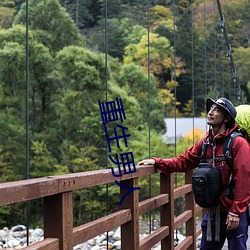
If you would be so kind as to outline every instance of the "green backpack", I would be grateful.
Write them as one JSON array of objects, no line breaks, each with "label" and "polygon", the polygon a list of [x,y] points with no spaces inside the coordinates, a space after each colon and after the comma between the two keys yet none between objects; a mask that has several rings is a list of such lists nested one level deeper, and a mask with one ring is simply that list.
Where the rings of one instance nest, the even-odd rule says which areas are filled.
[{"label": "green backpack", "polygon": [[244,137],[250,142],[249,140],[250,136],[250,105],[240,105],[236,107],[237,114],[235,120],[236,122],[239,126],[239,132],[241,132]]}]

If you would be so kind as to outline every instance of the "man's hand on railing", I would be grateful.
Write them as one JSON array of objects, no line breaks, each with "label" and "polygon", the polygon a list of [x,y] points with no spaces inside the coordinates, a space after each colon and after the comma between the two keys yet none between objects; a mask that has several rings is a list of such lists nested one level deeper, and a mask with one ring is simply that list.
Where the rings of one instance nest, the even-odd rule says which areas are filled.
[{"label": "man's hand on railing", "polygon": [[143,160],[137,163],[139,164],[136,165],[155,165],[155,160],[153,159],[147,159]]}]

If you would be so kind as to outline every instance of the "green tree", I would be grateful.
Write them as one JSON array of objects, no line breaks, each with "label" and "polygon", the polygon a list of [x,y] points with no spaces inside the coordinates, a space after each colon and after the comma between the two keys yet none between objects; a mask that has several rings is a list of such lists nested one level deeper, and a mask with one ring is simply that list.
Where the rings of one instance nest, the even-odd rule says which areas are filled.
[{"label": "green tree", "polygon": [[79,29],[87,30],[87,29],[91,28],[97,24],[99,19],[100,19],[100,11],[101,5],[98,0],[87,0],[83,1],[75,0],[60,0],[61,4],[65,7],[70,14],[76,25]]},{"label": "green tree", "polygon": [[[32,31],[30,31],[29,48],[30,55],[29,58],[29,78],[31,106],[31,124],[36,131],[41,131],[48,120],[46,120],[45,114],[49,106],[51,93],[55,90],[51,81],[50,75],[52,70],[52,58],[49,49],[35,39]],[[18,99],[14,102],[14,98],[11,99],[14,107],[19,107],[16,111],[21,110],[24,115],[24,101],[23,97],[25,96],[25,69],[26,65],[25,60],[25,27],[17,25],[12,28],[1,32],[0,33],[0,41],[2,41],[1,60],[2,65],[1,70],[2,74],[1,75],[5,93],[8,96],[14,96]],[[21,97],[23,101],[19,101]]]},{"label": "green tree", "polygon": [[[50,53],[49,49],[35,39],[34,32],[30,31],[29,48],[29,84],[31,89],[30,93],[31,103],[31,124],[37,131],[41,131],[45,123],[47,122],[45,114],[49,105],[50,101],[50,94],[54,91],[50,76],[52,68],[52,57]],[[11,86],[15,83],[16,87],[19,84],[21,89],[14,90],[13,88],[12,92],[21,91],[20,93],[25,93],[25,88],[23,83],[25,82],[25,52],[25,27],[17,25],[7,31],[3,31],[0,35],[0,40],[5,41],[14,41],[16,44],[15,49],[20,48],[20,55],[16,59],[11,61],[12,63],[6,64],[7,57],[4,55],[3,62],[9,67],[3,66],[4,71],[3,76],[10,76],[2,80],[7,86]],[[6,74],[14,69],[16,69],[14,74]],[[10,46],[12,42],[8,42],[5,46]],[[16,63],[20,59],[20,64]],[[13,79],[14,76],[17,79]],[[3,48],[6,50],[7,48]]]},{"label": "green tree", "polygon": [[[164,86],[165,82],[170,79],[173,72],[174,65],[173,58],[173,48],[165,37],[161,37],[157,34],[151,33],[149,37],[150,41],[150,65],[148,63],[148,36],[142,36],[140,42],[136,44],[132,44],[128,45],[125,49],[124,64],[133,62],[138,64],[142,66],[146,73],[149,65],[150,67],[150,72],[157,78],[158,84],[160,87]],[[182,72],[183,64],[181,60],[178,60],[178,66],[176,69],[176,74],[177,76]]]},{"label": "green tree", "polygon": [[[66,46],[73,45],[84,45],[84,39],[80,34],[78,30],[70,16],[62,6],[60,5],[58,0],[42,0],[38,2],[34,0],[30,0],[29,3],[29,21],[30,19],[29,29],[35,31],[37,40],[42,43],[47,47],[54,52],[58,51],[62,49]],[[26,7],[24,3],[15,18],[14,25],[19,24],[26,25]]]},{"label": "green tree", "polygon": [[[114,0],[110,0],[107,2],[108,14],[108,18],[112,18],[116,17],[120,18],[127,17],[137,21],[138,22],[142,20],[144,16],[144,14],[146,10],[145,2],[142,0],[132,0],[134,1],[128,0],[124,0],[118,1]],[[104,4],[106,4],[105,0],[101,0],[97,1],[101,4],[101,12],[103,16],[104,17],[105,17],[106,5]]]},{"label": "green tree", "polygon": [[[174,146],[166,145],[163,141],[162,134],[157,132],[152,128],[150,128],[150,134],[148,126],[143,126],[140,131],[133,127],[129,129],[131,135],[131,139],[128,143],[128,148],[123,145],[121,147],[121,152],[132,152],[134,157],[134,162],[136,164],[143,159],[154,157],[170,158],[174,156]],[[140,194],[140,200],[144,200],[149,197],[149,189],[151,190],[152,196],[159,194],[159,188],[160,184],[159,179],[159,175],[155,174],[156,175],[151,176],[151,182],[152,184],[151,189],[149,185],[148,177],[139,177],[139,186],[141,187]],[[118,167],[110,162],[110,167]],[[148,143],[150,138],[150,144]]]},{"label": "green tree", "polygon": [[117,77],[117,81],[120,86],[125,89],[129,95],[134,97],[138,102],[140,106],[140,111],[142,115],[142,121],[139,123],[134,123],[139,125],[148,122],[149,111],[148,110],[150,101],[150,118],[151,126],[158,131],[163,131],[165,127],[164,120],[163,121],[164,115],[164,105],[158,95],[158,89],[156,86],[156,82],[154,76],[150,74],[150,79],[148,79],[148,75],[145,74],[140,66],[132,63],[130,64],[126,64],[122,66],[119,72],[119,76]]},{"label": "green tree", "polygon": [[6,175],[3,180],[12,180],[24,178],[25,174],[25,121],[25,108],[25,98],[24,100],[25,93],[23,88],[23,84],[25,81],[24,75],[25,69],[24,64],[25,58],[24,47],[16,42],[1,43],[0,52],[0,73],[1,93],[0,104],[1,110],[0,114],[1,118],[0,127],[0,139],[2,144],[2,148],[4,156],[4,164],[16,174],[10,175],[6,168]]},{"label": "green tree", "polygon": [[[70,46],[59,52],[55,60],[55,69],[54,74],[58,83],[58,90],[54,97],[53,110],[55,110],[56,124],[60,124],[60,126],[57,125],[57,131],[51,127],[49,132],[53,131],[56,135],[50,144],[52,148],[61,148],[67,160],[69,145],[74,144],[79,148],[94,146],[98,148],[100,155],[99,160],[105,164],[103,157],[106,146],[105,137],[98,101],[106,102],[106,89],[102,78],[105,73],[105,62],[103,54],[96,54],[86,49],[74,46]],[[116,97],[122,98],[124,109],[131,115],[126,121],[127,124],[131,123],[135,113],[138,113],[137,103],[134,98],[128,96],[125,90],[121,89],[110,80],[108,93],[110,101],[114,101]]]},{"label": "green tree", "polygon": [[46,176],[53,175],[55,174],[54,167],[56,164],[56,162],[49,151],[48,151],[47,147],[44,143],[44,142],[33,141],[32,144],[31,151],[33,152],[33,156],[31,161],[30,162],[30,176],[31,178],[38,177],[42,177]]},{"label": "green tree", "polygon": [[11,108],[5,109],[0,113],[1,122],[0,123],[0,133],[1,149],[1,153],[3,157],[1,172],[1,182],[20,180],[25,178],[26,171],[25,166],[25,131],[24,120],[23,120],[15,114],[13,114],[13,108],[9,107]]},{"label": "green tree", "polygon": [[241,45],[245,47],[249,45],[248,41],[249,37],[249,31],[246,29],[249,28],[249,17],[250,5],[249,1],[245,0],[234,1],[230,0],[227,4],[222,5],[223,11],[224,16],[225,16],[227,32],[231,35],[232,35],[232,44],[237,47]]},{"label": "green tree", "polygon": [[[91,50],[95,51],[99,51],[104,53],[106,50],[109,55],[122,61],[124,53],[124,48],[129,44],[128,37],[131,33],[135,22],[131,19],[125,17],[121,19],[115,18],[110,18],[106,20],[107,24],[107,31],[104,30],[105,24],[105,19],[101,19],[97,26],[92,29],[87,36],[88,46]],[[105,31],[107,34],[106,39],[106,43],[103,39]]]}]

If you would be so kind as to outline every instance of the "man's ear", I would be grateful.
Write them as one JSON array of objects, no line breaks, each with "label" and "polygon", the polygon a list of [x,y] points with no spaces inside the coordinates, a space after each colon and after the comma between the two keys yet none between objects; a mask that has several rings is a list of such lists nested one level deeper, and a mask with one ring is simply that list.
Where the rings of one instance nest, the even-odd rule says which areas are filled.
[{"label": "man's ear", "polygon": [[232,118],[231,115],[228,114],[228,116],[227,114],[224,120],[225,122],[229,122]]}]

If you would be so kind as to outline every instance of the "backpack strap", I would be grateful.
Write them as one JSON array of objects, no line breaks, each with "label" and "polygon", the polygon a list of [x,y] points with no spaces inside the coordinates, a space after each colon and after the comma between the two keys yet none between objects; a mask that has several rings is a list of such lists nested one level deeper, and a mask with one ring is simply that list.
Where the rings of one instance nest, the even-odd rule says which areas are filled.
[{"label": "backpack strap", "polygon": [[[215,207],[215,217],[216,215],[215,222],[215,241],[220,241],[220,204],[217,204]],[[206,208],[208,209],[207,214],[207,235],[206,240],[208,241],[212,241],[212,234],[211,217],[211,212],[212,208]],[[201,163],[205,163],[207,159],[206,158],[207,144],[203,142],[202,145],[202,151],[200,157],[200,161]],[[216,158],[216,160],[220,160],[222,160],[218,158],[218,159]],[[215,159],[213,159],[214,160],[215,162]]]},{"label": "backpack strap", "polygon": [[[232,132],[226,139],[223,146],[223,152],[225,159],[227,162],[231,170],[232,170],[233,164],[232,147],[233,140],[238,136],[242,136],[242,133],[238,132]],[[203,142],[202,144],[202,148],[201,157],[200,155],[201,162],[205,162],[206,160],[206,156],[207,144]],[[225,160],[222,158],[216,158],[213,160],[218,161]]]},{"label": "backpack strap", "polygon": [[232,143],[234,139],[238,136],[242,136],[242,134],[238,132],[234,132],[232,133],[227,137],[225,142],[223,146],[223,152],[225,159],[229,165],[229,166],[232,171],[233,166],[233,162],[232,149]]},{"label": "backpack strap", "polygon": [[223,157],[210,158],[206,158],[206,153],[208,144],[207,144],[203,142],[202,143],[202,149],[200,157],[200,162],[203,163],[209,162],[212,161],[210,162],[215,161],[213,162],[223,161],[225,160],[225,156]]},{"label": "backpack strap", "polygon": [[[232,144],[234,139],[238,136],[242,136],[242,134],[238,132],[233,132],[227,137],[225,142],[223,146],[223,152],[225,159],[227,162],[229,166],[231,171],[233,170],[233,163],[232,148]],[[229,182],[227,185],[226,190],[225,188],[224,194],[226,194],[232,201],[234,198],[234,185],[232,179],[232,174],[231,174]]]},{"label": "backpack strap", "polygon": [[205,162],[206,158],[207,144],[203,142],[202,143],[202,151],[200,157],[200,162]]}]

